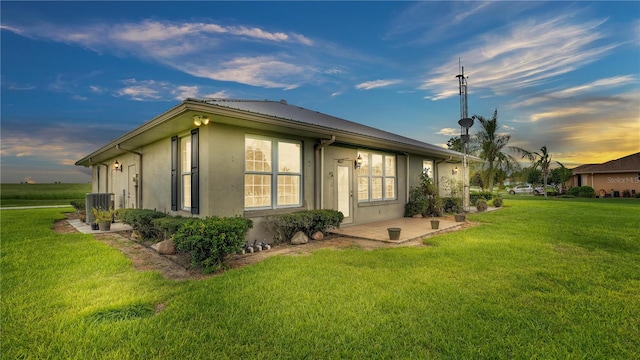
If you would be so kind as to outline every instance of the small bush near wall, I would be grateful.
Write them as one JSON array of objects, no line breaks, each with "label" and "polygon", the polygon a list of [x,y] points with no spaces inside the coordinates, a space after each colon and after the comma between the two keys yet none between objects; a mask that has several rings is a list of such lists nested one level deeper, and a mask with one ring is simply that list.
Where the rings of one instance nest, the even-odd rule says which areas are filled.
[{"label": "small bush near wall", "polygon": [[202,219],[191,218],[182,224],[173,236],[173,240],[177,250],[187,252],[190,254],[193,266],[201,268],[206,272],[213,272],[224,267],[224,260],[227,255],[238,252],[242,247],[245,241],[246,232],[253,226],[252,220],[240,217],[226,218],[221,218],[213,216]]},{"label": "small bush near wall", "polygon": [[475,206],[479,198],[483,198],[484,200],[488,201],[492,199],[492,193],[490,192],[475,192],[471,194],[470,195],[470,204]]},{"label": "small bush near wall", "polygon": [[159,218],[166,217],[167,215],[158,211],[146,209],[122,209],[118,211],[119,218],[125,223],[131,225],[133,229],[138,230],[143,238],[160,238],[162,235],[154,225],[152,220]]},{"label": "small bush near wall", "polygon": [[69,203],[77,210],[75,211],[85,210],[86,204],[87,203],[83,200],[73,200]]},{"label": "small bush near wall", "polygon": [[296,232],[301,231],[310,236],[317,231],[321,231],[324,235],[330,228],[338,228],[345,217],[340,211],[326,209],[324,210],[313,210],[301,211],[287,214],[273,215],[265,217],[263,223],[267,230],[273,234],[273,243],[278,244],[290,240]]},{"label": "small bush near wall", "polygon": [[179,230],[182,225],[191,219],[179,216],[166,216],[158,218],[152,220],[153,231],[158,234],[161,234],[164,239],[169,239]]},{"label": "small bush near wall", "polygon": [[570,189],[567,193],[574,196],[581,197],[590,198],[595,196],[595,191],[592,187],[588,186],[581,186],[579,187],[574,187]]}]

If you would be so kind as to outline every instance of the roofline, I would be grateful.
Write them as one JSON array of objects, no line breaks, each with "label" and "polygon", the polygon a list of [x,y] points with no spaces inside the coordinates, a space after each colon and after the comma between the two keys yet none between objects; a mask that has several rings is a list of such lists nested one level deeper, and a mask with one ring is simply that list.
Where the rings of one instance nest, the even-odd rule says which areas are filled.
[{"label": "roofline", "polygon": [[[463,153],[439,147],[393,133],[389,133],[424,145],[418,146],[407,143],[361,134],[353,132],[300,122],[295,120],[277,117],[208,103],[199,99],[187,98],[179,104],[119,137],[74,163],[78,166],[88,166],[102,162],[92,160],[104,153],[120,146],[140,135],[158,126],[163,124],[188,111],[201,111],[229,117],[237,117],[237,114],[243,114],[242,119],[257,122],[264,124],[285,127],[314,133],[329,138],[333,135],[339,135],[341,142],[349,142],[357,146],[364,139],[368,139],[372,142],[389,145],[401,152],[408,152],[415,153],[418,149],[425,153],[431,153],[446,159],[462,159]],[[466,155],[469,161],[481,162],[483,160],[474,156]],[[123,154],[126,150],[119,149]]]}]

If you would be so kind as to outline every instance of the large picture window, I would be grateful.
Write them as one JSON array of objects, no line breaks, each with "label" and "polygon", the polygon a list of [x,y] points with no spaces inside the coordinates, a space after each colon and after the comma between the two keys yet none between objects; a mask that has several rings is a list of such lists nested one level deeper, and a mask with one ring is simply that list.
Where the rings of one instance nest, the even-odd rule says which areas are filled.
[{"label": "large picture window", "polygon": [[247,135],[245,139],[245,174],[244,195],[245,209],[263,209],[283,207],[293,207],[301,205],[301,185],[302,173],[301,169],[302,157],[302,147],[300,142]]},{"label": "large picture window", "polygon": [[357,171],[358,181],[358,202],[364,202],[375,201],[396,200],[396,156],[370,152],[360,152],[359,154],[363,161],[360,167]]}]

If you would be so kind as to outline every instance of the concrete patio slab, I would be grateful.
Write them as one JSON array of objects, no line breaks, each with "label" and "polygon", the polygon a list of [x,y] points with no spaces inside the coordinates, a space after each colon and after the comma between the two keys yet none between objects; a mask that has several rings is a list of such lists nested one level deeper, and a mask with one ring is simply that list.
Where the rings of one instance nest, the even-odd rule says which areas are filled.
[{"label": "concrete patio slab", "polygon": [[69,224],[76,228],[80,232],[86,234],[97,234],[115,232],[132,230],[132,227],[130,225],[119,222],[112,223],[109,231],[92,230],[90,225],[80,221],[79,219],[68,219]]},{"label": "concrete patio slab", "polygon": [[[350,226],[344,225],[340,228],[329,231],[329,233],[345,237],[360,239],[372,240],[395,244],[400,244],[421,239],[440,232],[454,230],[462,227],[466,222],[456,222],[453,216],[436,218],[440,221],[438,229],[432,229],[431,224],[431,218],[402,218],[380,221],[367,224]],[[400,236],[398,240],[390,240],[387,228],[401,228]]]}]

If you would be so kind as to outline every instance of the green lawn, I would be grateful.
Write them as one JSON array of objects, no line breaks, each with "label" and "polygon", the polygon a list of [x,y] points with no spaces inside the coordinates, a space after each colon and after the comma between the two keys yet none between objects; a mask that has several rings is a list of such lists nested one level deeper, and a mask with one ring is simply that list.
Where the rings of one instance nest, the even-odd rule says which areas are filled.
[{"label": "green lawn", "polygon": [[556,359],[560,358],[619,359],[640,359],[640,201],[619,199],[507,199],[505,209],[467,217],[483,225],[427,239],[429,246],[373,250],[320,250],[309,256],[278,256],[201,281],[172,282],[153,272],[137,272],[120,252],[81,234],[58,235],[49,230],[52,221],[63,217],[60,209],[2,211],[1,286],[1,346],[3,358],[177,359],[212,358],[218,359],[383,358],[451,359],[474,358],[511,359]]},{"label": "green lawn", "polygon": [[58,184],[0,184],[0,206],[4,207],[23,206],[52,205],[69,205],[71,200],[84,200],[87,193],[91,192],[91,183],[73,184],[56,183]]}]

